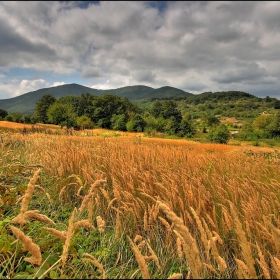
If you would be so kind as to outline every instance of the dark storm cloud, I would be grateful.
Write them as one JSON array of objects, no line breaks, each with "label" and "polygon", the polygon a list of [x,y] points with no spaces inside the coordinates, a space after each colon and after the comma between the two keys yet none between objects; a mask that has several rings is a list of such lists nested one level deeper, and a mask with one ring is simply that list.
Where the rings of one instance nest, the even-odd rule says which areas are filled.
[{"label": "dark storm cloud", "polygon": [[9,60],[13,60],[19,53],[28,53],[35,56],[37,55],[41,58],[46,58],[50,59],[56,55],[56,53],[53,49],[46,45],[41,43],[36,43],[32,42],[26,38],[19,34],[8,25],[4,21],[0,19],[0,32],[1,36],[0,45],[0,62],[1,66],[6,66]]},{"label": "dark storm cloud", "polygon": [[95,77],[93,78],[103,77],[105,76],[100,69],[92,67],[88,68],[87,68],[82,71],[81,76],[82,78],[86,78]]}]

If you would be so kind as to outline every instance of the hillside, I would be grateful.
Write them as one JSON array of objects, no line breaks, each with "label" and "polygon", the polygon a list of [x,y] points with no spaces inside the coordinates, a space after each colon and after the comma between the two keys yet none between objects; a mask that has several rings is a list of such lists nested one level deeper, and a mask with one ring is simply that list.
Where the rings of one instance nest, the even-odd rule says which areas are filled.
[{"label": "hillside", "polygon": [[150,99],[161,98],[159,99],[171,98],[179,96],[183,96],[187,97],[193,94],[191,94],[176,88],[168,87],[164,87],[157,89],[151,87],[139,85],[133,86],[129,86],[116,89],[104,90],[100,90],[91,88],[76,84],[68,84],[55,87],[45,88],[30,92],[24,94],[13,98],[0,100],[0,108],[7,110],[9,113],[18,111],[22,113],[33,114],[36,103],[42,96],[46,94],[50,94],[57,98],[65,96],[79,96],[83,93],[88,93],[93,94],[99,96],[106,94],[111,94],[116,95],[122,98],[127,97],[129,100],[134,101],[141,99]]}]

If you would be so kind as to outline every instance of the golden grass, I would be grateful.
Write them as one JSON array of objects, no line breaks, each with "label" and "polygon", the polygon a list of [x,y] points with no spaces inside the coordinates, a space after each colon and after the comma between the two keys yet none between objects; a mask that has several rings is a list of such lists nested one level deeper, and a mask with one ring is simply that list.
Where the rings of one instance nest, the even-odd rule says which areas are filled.
[{"label": "golden grass", "polygon": [[[47,228],[45,229],[65,241],[62,254],[62,265],[65,266],[72,237],[75,228],[84,227],[90,230],[94,229],[92,223],[96,218],[97,228],[105,237],[105,220],[108,228],[113,227],[115,231],[114,239],[119,240],[121,236],[135,236],[134,242],[128,239],[143,277],[148,278],[152,275],[146,262],[153,261],[158,271],[164,267],[161,250],[154,245],[160,243],[168,249],[173,258],[179,258],[183,265],[188,268],[188,277],[201,278],[221,277],[230,278],[238,277],[253,278],[261,277],[266,278],[280,277],[280,236],[279,232],[280,220],[280,179],[278,150],[269,148],[196,143],[191,141],[148,138],[124,135],[113,138],[94,136],[90,137],[36,134],[25,137],[20,134],[14,134],[12,141],[19,143],[18,151],[23,154],[26,165],[44,165],[44,174],[55,179],[56,185],[49,193],[53,201],[58,199],[60,193],[61,205],[70,205],[79,209],[72,212],[66,233]],[[31,180],[22,202],[22,213],[27,213],[28,205],[33,193],[37,174]],[[177,271],[172,278],[183,276]],[[87,220],[81,217],[87,209]]]}]

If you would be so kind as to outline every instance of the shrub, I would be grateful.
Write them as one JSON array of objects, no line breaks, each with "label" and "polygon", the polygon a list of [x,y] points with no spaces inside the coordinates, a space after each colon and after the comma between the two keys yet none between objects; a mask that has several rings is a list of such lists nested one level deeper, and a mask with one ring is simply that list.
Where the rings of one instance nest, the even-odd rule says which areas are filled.
[{"label": "shrub", "polygon": [[230,137],[230,134],[227,128],[224,124],[221,124],[221,125],[213,127],[214,128],[210,129],[208,136],[208,138],[211,142],[225,144],[227,143]]}]

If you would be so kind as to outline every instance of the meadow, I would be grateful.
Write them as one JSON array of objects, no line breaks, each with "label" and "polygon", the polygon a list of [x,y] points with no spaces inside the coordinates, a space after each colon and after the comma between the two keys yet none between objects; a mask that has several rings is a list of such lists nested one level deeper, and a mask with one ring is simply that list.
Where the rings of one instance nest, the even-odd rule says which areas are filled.
[{"label": "meadow", "polygon": [[262,147],[198,143],[192,141],[151,138],[139,134],[99,132],[88,134],[81,132],[70,135],[38,132],[24,135],[15,129],[0,129],[0,278],[36,278],[40,279],[49,278],[115,278],[165,278],[174,279],[211,278],[280,278],[280,221],[279,217],[280,201],[280,149]]}]

